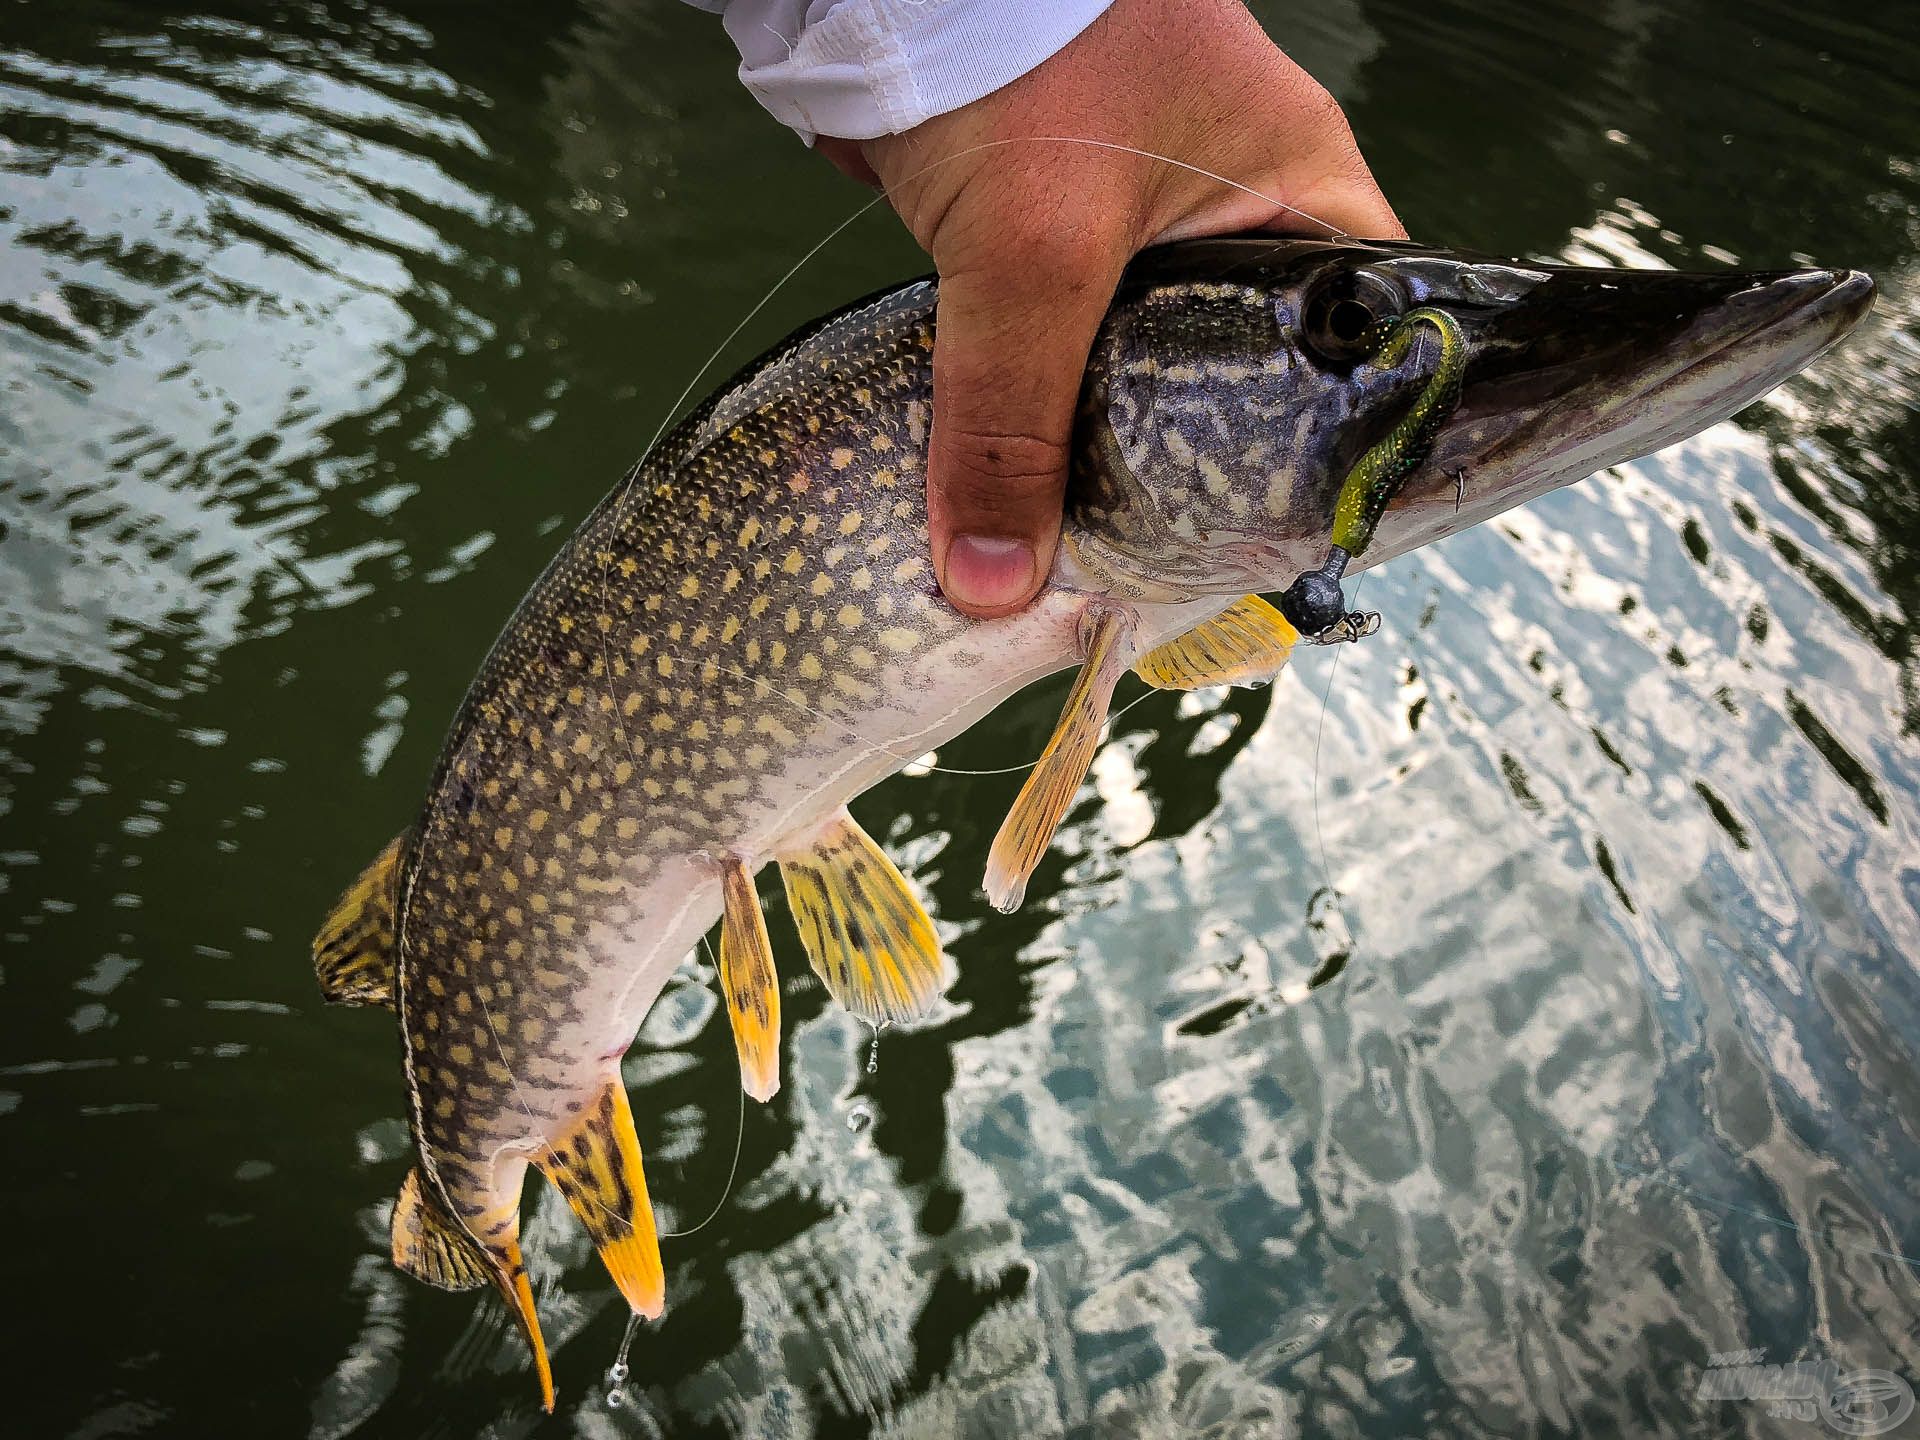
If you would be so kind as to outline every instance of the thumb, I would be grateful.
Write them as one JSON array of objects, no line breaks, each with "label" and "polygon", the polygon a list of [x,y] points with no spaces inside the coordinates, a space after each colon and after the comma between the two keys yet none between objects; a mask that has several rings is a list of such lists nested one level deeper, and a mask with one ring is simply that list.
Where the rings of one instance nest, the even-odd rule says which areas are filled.
[{"label": "thumb", "polygon": [[1125,260],[1122,252],[1077,245],[996,253],[982,263],[943,273],[937,307],[934,358],[934,412],[928,464],[930,542],[943,590],[956,607],[983,618],[1006,614],[1025,606],[1047,579],[1060,529],[1075,412],[1088,354]]}]

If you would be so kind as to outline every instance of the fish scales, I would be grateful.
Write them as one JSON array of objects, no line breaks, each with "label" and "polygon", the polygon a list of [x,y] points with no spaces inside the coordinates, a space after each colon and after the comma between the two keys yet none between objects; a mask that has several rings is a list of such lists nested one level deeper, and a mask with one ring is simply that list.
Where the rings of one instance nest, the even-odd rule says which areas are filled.
[{"label": "fish scales", "polygon": [[469,693],[407,861],[396,998],[409,1048],[414,1121],[444,1198],[457,1215],[498,1228],[513,1219],[499,1157],[531,1154],[529,1127],[580,1107],[581,1032],[592,1032],[591,1061],[620,1037],[606,1010],[610,966],[627,975],[647,916],[632,882],[680,857],[735,851],[751,834],[775,828],[793,796],[777,779],[814,760],[841,771],[892,673],[966,623],[940,600],[929,559],[923,475],[930,402],[931,290],[924,286],[849,310],[690,419],[588,519],[525,598]]},{"label": "fish scales", "polygon": [[[1872,283],[1855,272],[1682,275],[1503,262],[1404,245],[1227,237],[1149,251],[1129,271],[1088,359],[1061,548],[1042,593],[1020,614],[979,622],[946,605],[932,572],[924,485],[931,412],[935,285],[919,281],[826,318],[756,362],[670,433],[586,520],[521,602],[459,708],[418,819],[348,889],[316,937],[313,960],[328,999],[397,1011],[417,1163],[394,1205],[392,1255],[408,1271],[448,1289],[494,1284],[526,1333],[548,1409],[552,1377],[518,1240],[518,1201],[529,1162],[560,1187],[634,1313],[659,1314],[665,1283],[620,1057],[674,968],[723,913],[720,973],[747,1092],[764,1101],[778,1088],[779,986],[752,875],[777,859],[807,958],[833,996],[871,1021],[924,1014],[943,976],[937,933],[904,878],[843,808],[857,794],[970,725],[1027,682],[1079,662],[1059,723],[989,850],[984,890],[1010,910],[1080,789],[1117,681],[1128,669],[1163,689],[1271,682],[1298,639],[1358,639],[1380,621],[1345,612],[1341,578],[1710,424],[1791,375],[1861,319]],[[1287,588],[1279,610],[1252,592]]]}]

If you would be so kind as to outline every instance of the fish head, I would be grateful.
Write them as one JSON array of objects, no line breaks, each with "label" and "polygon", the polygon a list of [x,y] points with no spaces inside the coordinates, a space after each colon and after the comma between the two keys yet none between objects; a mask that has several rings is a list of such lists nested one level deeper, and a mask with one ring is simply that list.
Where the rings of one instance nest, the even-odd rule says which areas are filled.
[{"label": "fish head", "polygon": [[1874,285],[1862,272],[1839,270],[1695,274],[1498,260],[1393,242],[1281,240],[1244,236],[1185,242],[1146,252],[1128,273],[1095,345],[1081,402],[1060,579],[1124,598],[1167,600],[1280,588],[1327,558],[1343,488],[1361,467],[1397,455],[1388,500],[1353,570],[1448,536],[1546,492],[1676,442],[1738,411],[1802,368],[1851,329],[1871,307]]}]

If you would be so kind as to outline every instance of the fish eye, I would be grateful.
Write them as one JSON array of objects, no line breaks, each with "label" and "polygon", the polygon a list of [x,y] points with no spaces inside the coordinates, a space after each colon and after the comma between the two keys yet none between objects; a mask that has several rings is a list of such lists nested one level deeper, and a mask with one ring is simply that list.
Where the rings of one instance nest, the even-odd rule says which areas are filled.
[{"label": "fish eye", "polygon": [[1395,286],[1371,271],[1354,270],[1334,277],[1310,295],[1302,311],[1301,336],[1308,348],[1320,358],[1333,364],[1350,365],[1362,360],[1378,346],[1380,328],[1400,316],[1405,306]]}]

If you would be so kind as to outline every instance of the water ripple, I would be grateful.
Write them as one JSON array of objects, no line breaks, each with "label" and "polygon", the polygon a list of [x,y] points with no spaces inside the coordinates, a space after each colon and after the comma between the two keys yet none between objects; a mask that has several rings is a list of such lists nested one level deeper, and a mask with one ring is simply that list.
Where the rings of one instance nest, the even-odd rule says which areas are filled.
[{"label": "water ripple", "polygon": [[[1545,13],[1532,4],[1338,0],[1259,12],[1337,93],[1412,230],[1481,248],[1641,266],[1862,264],[1882,280],[1881,306],[1853,341],[1737,421],[1367,576],[1384,633],[1262,692],[1153,697],[1126,714],[1019,915],[991,913],[976,893],[986,843],[1019,782],[916,767],[862,804],[930,893],[959,978],[938,1014],[882,1043],[795,981],[781,1097],[743,1115],[707,966],[689,965],[625,1064],[662,1220],[714,1223],[667,1246],[671,1309],[638,1339],[626,1406],[596,1387],[624,1318],[585,1239],[550,1191],[532,1207],[526,1242],[573,1432],[781,1435],[1771,1433],[1763,1407],[1697,1399],[1710,1355],[1749,1347],[1917,1378],[1920,815],[1920,163],[1906,119],[1920,38],[1906,12],[1840,17],[1766,4]],[[707,343],[855,200],[731,88],[725,36],[685,5],[602,3],[458,13],[419,4],[215,5],[190,14],[77,0],[22,7],[0,49],[0,980],[0,1123],[21,1165],[8,1194],[35,1386],[14,1401],[23,1434],[227,1428],[318,1434],[527,1434],[535,1422],[522,1348],[499,1306],[402,1283],[384,1252],[407,1145],[389,1027],[317,1004],[303,940],[341,879],[403,823],[472,665],[557,538],[641,446]],[[752,343],[920,263],[880,222],[806,271]],[[986,770],[1038,752],[1059,687],[1025,695],[940,760]]]}]

